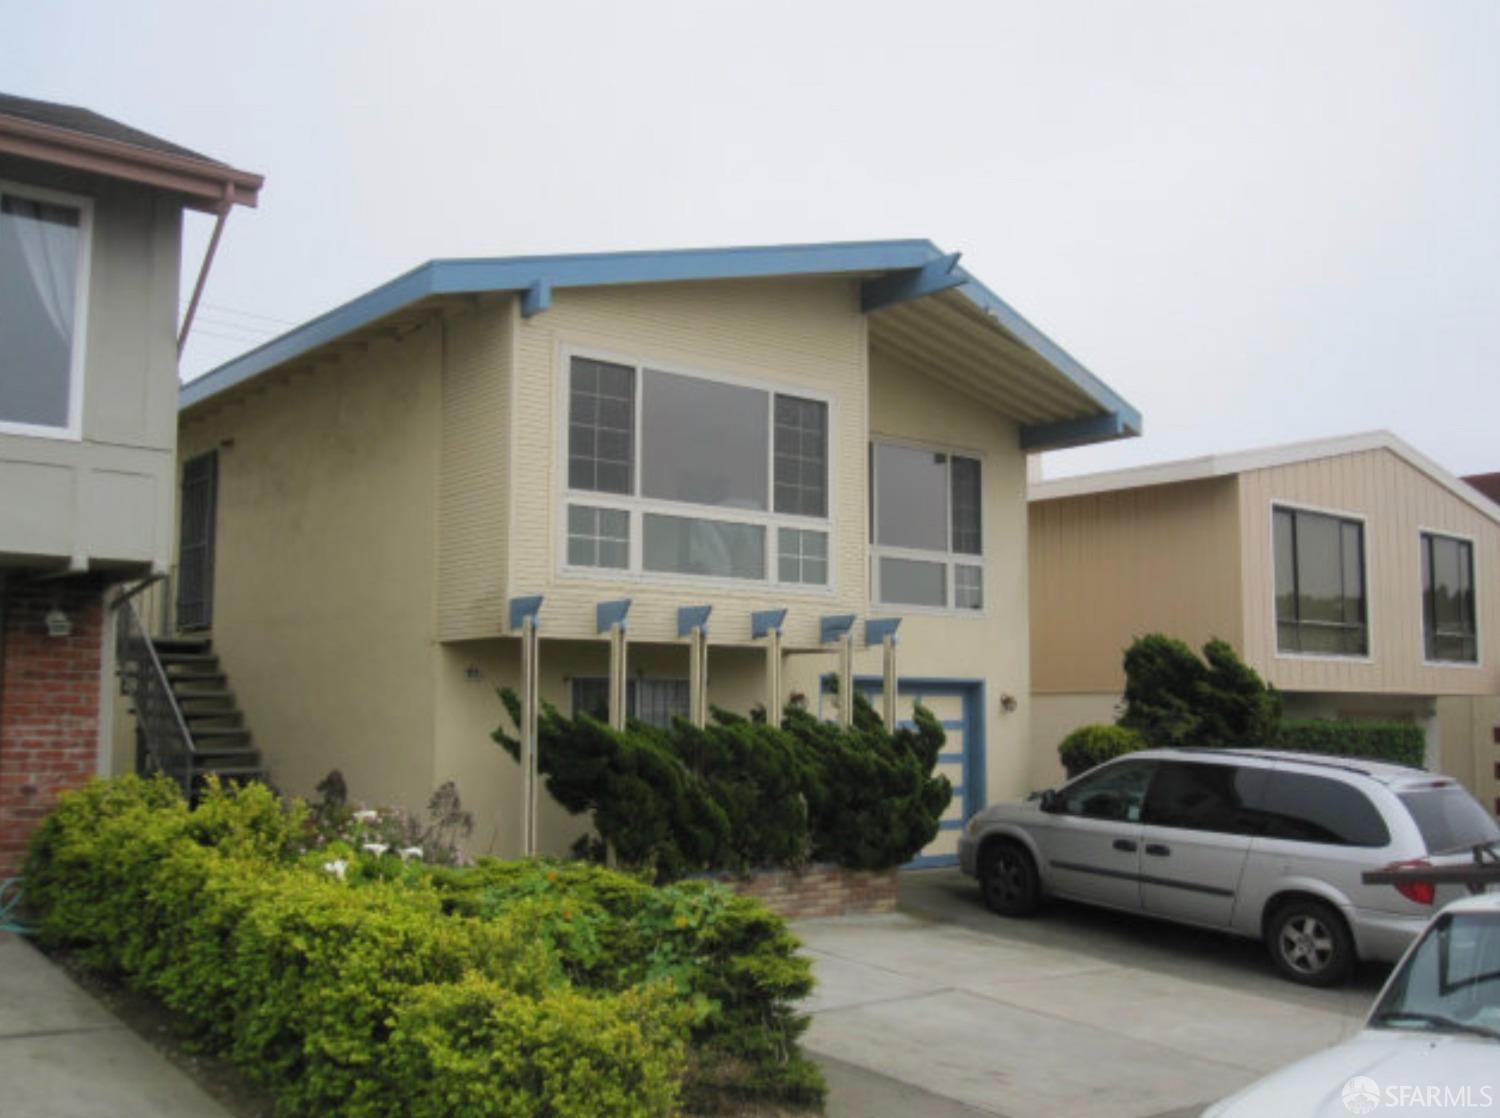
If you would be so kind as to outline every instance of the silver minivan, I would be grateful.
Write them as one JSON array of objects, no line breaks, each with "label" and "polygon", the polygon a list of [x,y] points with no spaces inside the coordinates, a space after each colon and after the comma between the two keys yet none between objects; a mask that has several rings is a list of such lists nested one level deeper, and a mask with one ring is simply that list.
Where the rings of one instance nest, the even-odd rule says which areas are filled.
[{"label": "silver minivan", "polygon": [[1422,930],[1437,906],[1464,894],[1461,886],[1364,886],[1360,874],[1395,862],[1464,860],[1476,845],[1500,842],[1500,827],[1459,783],[1441,775],[1378,762],[1259,750],[1152,749],[1118,758],[1024,803],[996,804],[972,816],[959,843],[960,867],[979,881],[986,904],[1005,916],[1029,916],[1050,895],[1263,939],[1276,966],[1288,979],[1313,986],[1342,982],[1358,959],[1394,962]]}]

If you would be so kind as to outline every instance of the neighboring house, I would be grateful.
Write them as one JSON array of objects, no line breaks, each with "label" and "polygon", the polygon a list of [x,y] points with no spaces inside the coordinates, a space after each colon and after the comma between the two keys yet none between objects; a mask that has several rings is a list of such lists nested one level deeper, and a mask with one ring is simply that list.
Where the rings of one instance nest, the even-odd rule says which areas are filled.
[{"label": "neighboring house", "polygon": [[[612,687],[609,620],[624,617],[629,641],[622,699],[636,715],[658,721],[695,711],[684,607],[708,607],[707,702],[741,712],[799,694],[832,716],[840,709],[819,678],[840,664],[839,633],[852,633],[860,687],[876,691],[885,653],[869,619],[898,619],[902,711],[918,696],[949,724],[945,768],[961,791],[930,857],[950,857],[967,812],[1026,787],[1028,663],[1025,483],[1028,452],[1137,434],[1138,413],[926,240],[430,262],[185,386],[179,440],[187,484],[216,486],[181,558],[176,628],[209,636],[278,786],[307,794],[330,769],[341,769],[355,798],[420,808],[433,787],[451,778],[478,819],[474,850],[513,855],[522,849],[520,768],[489,739],[505,718],[494,688],[521,684],[517,620],[540,595],[540,695],[564,710],[608,711]],[[555,805],[543,805],[540,847],[558,853],[587,829]]]},{"label": "neighboring house", "polygon": [[1228,641],[1283,697],[1288,718],[1396,719],[1421,724],[1428,737],[1430,763],[1464,779],[1493,806],[1499,753],[1491,729],[1460,720],[1472,696],[1500,695],[1500,659],[1491,636],[1500,626],[1500,506],[1389,433],[1380,432],[1035,483],[1030,488],[1035,785],[1046,786],[1058,777],[1056,745],[1076,725],[1112,720],[1124,685],[1120,655],[1136,635],[1160,631],[1198,647],[1214,636]]},{"label": "neighboring house", "polygon": [[253,205],[262,180],[86,110],[0,94],[0,878],[20,864],[26,836],[60,791],[110,767],[104,677],[110,669],[105,594],[111,584],[168,570],[173,556],[180,238],[184,207],[222,213],[233,203]]}]

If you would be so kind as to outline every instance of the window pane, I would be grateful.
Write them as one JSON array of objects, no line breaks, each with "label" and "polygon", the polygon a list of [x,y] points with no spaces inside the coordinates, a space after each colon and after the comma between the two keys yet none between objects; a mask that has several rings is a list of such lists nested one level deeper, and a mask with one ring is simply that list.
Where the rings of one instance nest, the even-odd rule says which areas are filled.
[{"label": "window pane", "polygon": [[962,609],[983,609],[982,568],[976,566],[956,565],[954,569],[955,591],[955,607]]},{"label": "window pane", "polygon": [[1329,517],[1297,515],[1297,532],[1300,621],[1340,622],[1344,620],[1343,610],[1342,560],[1339,521]]},{"label": "window pane", "polygon": [[1060,794],[1059,811],[1064,814],[1107,820],[1137,822],[1141,817],[1141,805],[1156,766],[1154,762],[1136,762],[1132,761],[1107,766],[1085,775],[1064,788]]},{"label": "window pane", "polygon": [[939,606],[947,606],[946,578],[947,568],[945,563],[919,561],[882,557],[880,562],[880,599],[882,603]]},{"label": "window pane", "polygon": [[717,507],[768,510],[769,421],[767,393],[761,390],[646,369],[642,378],[642,495]]},{"label": "window pane", "polygon": [[[1276,617],[1281,621],[1296,621],[1296,592],[1294,559],[1293,516],[1288,510],[1276,509],[1273,514],[1275,565]],[[1283,650],[1289,646],[1282,644]]]},{"label": "window pane", "polygon": [[1243,835],[1255,834],[1259,829],[1259,818],[1253,809],[1267,778],[1268,770],[1243,768],[1234,765],[1162,762],[1145,801],[1144,822],[1151,825]]},{"label": "window pane", "polygon": [[1477,660],[1477,636],[1475,620],[1472,543],[1453,538],[1424,534],[1422,541],[1424,592],[1423,598],[1425,638],[1428,658],[1436,660],[1471,661]]},{"label": "window pane", "polygon": [[775,401],[775,510],[779,513],[822,517],[827,515],[827,405],[821,402],[777,394]]},{"label": "window pane", "polygon": [[876,542],[881,545],[947,552],[949,544],[947,527],[949,495],[947,454],[886,444],[875,444]]},{"label": "window pane", "polygon": [[567,561],[569,565],[623,569],[628,563],[628,549],[629,517],[625,511],[572,505],[568,509]]},{"label": "window pane", "polygon": [[980,464],[977,460],[954,455],[952,459],[952,551],[963,554],[976,555],[982,554],[982,522],[980,480]]},{"label": "window pane", "polygon": [[825,533],[814,531],[782,528],[778,530],[778,577],[781,582],[817,585],[827,585],[827,538]]},{"label": "window pane", "polygon": [[642,520],[643,567],[649,571],[754,579],[765,579],[765,528],[759,525],[739,524],[691,518],[646,514]]},{"label": "window pane", "polygon": [[633,682],[634,709],[631,715],[644,722],[664,728],[669,726],[674,718],[688,718],[690,690],[688,680],[650,679],[641,679]]},{"label": "window pane", "polygon": [[1344,521],[1341,525],[1342,545],[1341,551],[1343,568],[1342,581],[1343,594],[1341,611],[1343,620],[1348,623],[1357,623],[1363,621],[1364,605],[1362,546],[1362,529],[1360,525]]},{"label": "window pane", "polygon": [[570,382],[569,448],[568,484],[571,489],[627,494],[633,491],[634,405],[634,369],[624,366],[577,357],[571,361]]},{"label": "window pane", "polygon": [[78,258],[81,215],[78,209],[7,195],[0,197],[0,420],[51,427],[68,426]]},{"label": "window pane", "polygon": [[1390,835],[1380,814],[1361,791],[1340,781],[1292,772],[1274,772],[1266,789],[1263,813],[1265,837],[1326,844],[1382,848],[1390,842]]}]

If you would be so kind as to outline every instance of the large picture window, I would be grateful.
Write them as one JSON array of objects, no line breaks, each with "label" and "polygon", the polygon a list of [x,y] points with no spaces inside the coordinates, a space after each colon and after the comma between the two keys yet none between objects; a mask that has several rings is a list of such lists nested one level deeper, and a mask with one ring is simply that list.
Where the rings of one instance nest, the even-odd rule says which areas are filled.
[{"label": "large picture window", "polygon": [[977,458],[900,444],[878,442],[872,447],[873,537],[872,563],[876,602],[886,605],[908,605],[967,610],[983,609],[981,465]]},{"label": "large picture window", "polygon": [[1369,653],[1368,614],[1364,554],[1364,525],[1358,520],[1286,507],[1273,508],[1277,647],[1282,652],[1328,655],[1363,656]]},{"label": "large picture window", "polygon": [[1478,649],[1473,544],[1469,541],[1431,533],[1421,533],[1421,555],[1425,656],[1429,661],[1478,662]]},{"label": "large picture window", "polygon": [[567,566],[578,568],[600,567],[652,573],[817,586],[828,585],[829,524],[828,405],[825,401],[755,385],[575,355],[567,363],[567,496],[565,510]]},{"label": "large picture window", "polygon": [[0,183],[0,433],[77,436],[81,411],[83,344],[88,266],[90,207],[88,201],[47,191]]}]

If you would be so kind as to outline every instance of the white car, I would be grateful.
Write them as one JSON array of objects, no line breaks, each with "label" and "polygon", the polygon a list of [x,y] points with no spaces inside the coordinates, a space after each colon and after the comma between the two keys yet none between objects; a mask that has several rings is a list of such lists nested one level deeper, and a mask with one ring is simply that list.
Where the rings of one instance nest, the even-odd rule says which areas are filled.
[{"label": "white car", "polygon": [[1351,1114],[1423,1114],[1492,1113],[1500,1109],[1500,894],[1490,893],[1454,901],[1439,913],[1393,971],[1360,1033],[1343,1043],[1277,1071],[1206,1110],[1202,1118],[1343,1118]]}]

